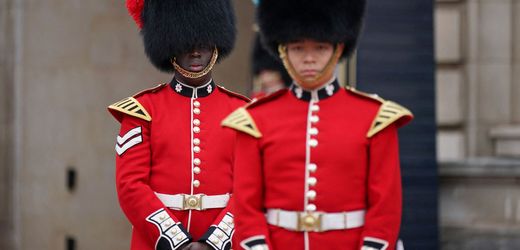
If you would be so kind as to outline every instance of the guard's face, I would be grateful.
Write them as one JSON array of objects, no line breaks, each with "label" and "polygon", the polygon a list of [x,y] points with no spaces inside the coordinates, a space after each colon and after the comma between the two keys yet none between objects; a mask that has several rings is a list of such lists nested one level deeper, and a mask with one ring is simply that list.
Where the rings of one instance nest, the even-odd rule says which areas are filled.
[{"label": "guard's face", "polygon": [[287,57],[297,74],[306,81],[312,81],[316,76],[322,72],[333,55],[334,47],[331,43],[324,42],[320,42],[313,40],[303,40],[301,41],[293,42],[287,44]]},{"label": "guard's face", "polygon": [[195,48],[190,52],[182,54],[176,58],[176,63],[184,69],[193,72],[199,72],[203,70],[210,63],[211,57],[213,53],[213,47],[209,46],[200,46]]},{"label": "guard's face", "polygon": [[262,89],[266,89],[283,88],[284,84],[281,75],[278,71],[272,70],[262,70],[258,76],[258,79],[262,87]]}]

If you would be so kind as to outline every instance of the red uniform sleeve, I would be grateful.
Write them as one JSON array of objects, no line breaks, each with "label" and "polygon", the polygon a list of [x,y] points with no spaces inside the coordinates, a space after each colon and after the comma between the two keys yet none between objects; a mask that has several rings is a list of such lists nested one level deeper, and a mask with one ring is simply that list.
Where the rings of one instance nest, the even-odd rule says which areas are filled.
[{"label": "red uniform sleeve", "polygon": [[231,197],[226,207],[220,213],[213,223],[203,236],[199,240],[199,242],[204,242],[211,246],[214,250],[230,250],[232,246],[232,238],[235,231],[235,224],[233,212],[233,197]]},{"label": "red uniform sleeve", "polygon": [[263,176],[261,154],[259,146],[259,140],[249,135],[242,133],[238,133],[235,157],[234,174],[234,200],[236,231],[234,238],[235,248],[248,250],[254,247],[257,249],[272,249],[269,242],[267,224],[264,213],[263,200],[264,180]]},{"label": "red uniform sleeve", "polygon": [[400,169],[398,145],[398,138],[396,126],[392,124],[371,138],[369,152],[368,193],[368,203],[364,229],[360,246],[361,250],[394,250],[400,227],[402,208],[402,193]]},{"label": "red uniform sleeve", "polygon": [[121,121],[121,128],[116,143],[116,187],[120,205],[125,214],[135,229],[143,235],[148,236],[151,245],[156,246],[156,249],[178,249],[184,244],[191,241],[191,237],[177,218],[173,216],[157,197],[149,185],[149,180],[151,169],[150,128],[150,123],[144,120],[130,116],[124,115]]}]

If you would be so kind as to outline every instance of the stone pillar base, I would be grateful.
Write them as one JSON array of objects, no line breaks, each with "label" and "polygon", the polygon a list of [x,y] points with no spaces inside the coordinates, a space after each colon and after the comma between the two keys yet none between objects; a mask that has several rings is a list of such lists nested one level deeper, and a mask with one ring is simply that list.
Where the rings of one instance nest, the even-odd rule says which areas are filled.
[{"label": "stone pillar base", "polygon": [[515,157],[520,157],[520,125],[502,125],[495,127],[490,130],[490,136],[494,142],[494,153],[496,156]]}]

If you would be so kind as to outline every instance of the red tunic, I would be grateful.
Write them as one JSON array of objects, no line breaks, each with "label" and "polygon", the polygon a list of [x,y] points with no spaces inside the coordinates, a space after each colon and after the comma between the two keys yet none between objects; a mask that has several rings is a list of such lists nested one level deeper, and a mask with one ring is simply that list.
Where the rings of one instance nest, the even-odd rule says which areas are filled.
[{"label": "red tunic", "polygon": [[137,250],[160,249],[177,249],[184,244],[192,241],[205,241],[216,249],[229,249],[233,228],[233,216],[230,212],[231,202],[226,207],[209,209],[201,211],[193,210],[177,210],[169,208],[157,197],[156,193],[173,195],[180,194],[230,195],[232,191],[233,169],[233,154],[236,138],[236,132],[221,128],[220,121],[238,107],[245,104],[247,99],[215,85],[211,82],[195,90],[187,85],[180,84],[170,85],[164,84],[121,101],[110,106],[109,110],[121,124],[121,128],[116,145],[116,185],[120,206],[133,226],[131,249]]},{"label": "red tunic", "polygon": [[[398,149],[397,127],[401,126],[413,118],[410,112],[396,104],[349,89],[340,88],[336,81],[314,92],[309,92],[293,85],[290,90],[282,90],[230,115],[222,124],[244,132],[238,135],[235,168],[234,194],[236,226],[235,245],[241,244],[241,249],[316,249],[339,249],[352,250],[370,246],[374,249],[394,249],[401,221],[401,182]],[[364,225],[356,228],[318,232],[304,232],[287,229],[267,222],[265,212],[270,209],[280,209],[290,211],[335,213],[365,210]],[[388,106],[400,109],[397,116],[391,114],[390,121],[385,117]]]}]

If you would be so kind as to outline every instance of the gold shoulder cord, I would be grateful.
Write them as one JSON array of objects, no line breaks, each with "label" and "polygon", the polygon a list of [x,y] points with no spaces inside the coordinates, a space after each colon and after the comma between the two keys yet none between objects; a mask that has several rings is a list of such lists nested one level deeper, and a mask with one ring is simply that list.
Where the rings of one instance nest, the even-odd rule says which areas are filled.
[{"label": "gold shoulder cord", "polygon": [[192,72],[184,69],[179,65],[176,62],[176,58],[171,59],[171,62],[175,69],[176,70],[182,75],[187,78],[194,79],[195,79],[199,78],[209,73],[212,69],[216,62],[218,58],[218,49],[215,47],[213,51],[212,57],[209,64],[200,72]]}]

